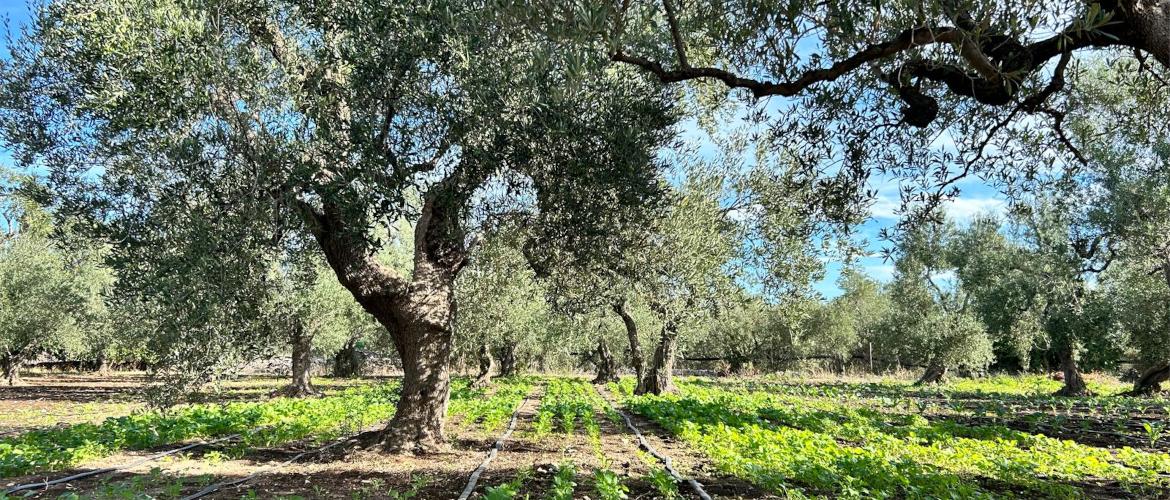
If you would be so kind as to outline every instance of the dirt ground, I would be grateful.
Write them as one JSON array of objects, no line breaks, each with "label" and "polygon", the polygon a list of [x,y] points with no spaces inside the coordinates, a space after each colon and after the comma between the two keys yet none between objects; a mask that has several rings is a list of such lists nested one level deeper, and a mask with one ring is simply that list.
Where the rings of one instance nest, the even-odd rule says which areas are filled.
[{"label": "dirt ground", "polygon": [[[373,427],[364,434],[341,442],[324,452],[316,453],[325,443],[308,440],[271,448],[250,448],[240,455],[231,441],[196,448],[121,471],[82,478],[33,493],[31,498],[181,498],[213,485],[246,478],[241,484],[225,486],[205,498],[243,498],[456,499],[503,430],[483,431],[478,424],[454,418],[446,424],[451,449],[442,453],[416,457],[387,456],[372,446]],[[522,498],[545,498],[559,465],[570,462],[577,468],[575,498],[600,498],[592,482],[595,470],[605,468],[615,471],[630,490],[629,499],[646,499],[660,496],[645,476],[661,464],[638,448],[637,440],[621,420],[612,420],[599,408],[594,417],[601,427],[600,450],[595,449],[581,425],[571,435],[558,431],[540,436],[532,427],[545,388],[539,383],[520,408],[514,432],[479,479],[471,498],[482,498],[489,489],[523,476]],[[0,418],[5,428],[15,430],[96,421],[145,407],[136,392],[142,378],[124,375],[112,378],[74,375],[43,375],[29,378],[29,386],[0,389],[0,408],[11,409],[16,418]],[[654,447],[673,458],[675,467],[686,475],[694,474],[716,498],[773,498],[738,480],[718,476],[703,459],[651,423],[635,416],[635,421]],[[74,470],[4,479],[6,485],[48,480],[108,467],[118,467],[179,445],[150,450],[123,452],[86,463]],[[252,378],[226,383],[224,389],[206,397],[220,401],[260,399],[284,382],[277,378]],[[698,498],[683,484],[679,489],[685,498]],[[354,382],[324,385],[333,390]],[[303,452],[309,452],[292,463],[287,462]]]},{"label": "dirt ground", "polygon": [[129,374],[114,376],[106,376],[48,373],[33,373],[25,376],[22,386],[0,386],[0,437],[17,434],[28,430],[58,425],[69,425],[86,422],[99,422],[107,417],[127,414],[144,406],[137,394],[144,380],[141,375]]}]

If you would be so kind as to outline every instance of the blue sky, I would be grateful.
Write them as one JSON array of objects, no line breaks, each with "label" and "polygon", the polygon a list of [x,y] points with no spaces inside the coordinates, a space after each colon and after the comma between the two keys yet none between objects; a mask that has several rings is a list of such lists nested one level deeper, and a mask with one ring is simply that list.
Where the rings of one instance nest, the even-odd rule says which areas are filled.
[{"label": "blue sky", "polygon": [[[29,19],[29,8],[27,4],[24,0],[0,0],[0,19],[4,20],[8,30],[17,30]],[[13,161],[11,155],[7,149],[0,147],[0,165],[9,166],[13,166]],[[0,39],[0,53],[7,59],[7,36]]]},{"label": "blue sky", "polygon": [[[17,30],[29,19],[29,8],[27,4],[24,0],[0,0],[0,17],[5,23],[8,30]],[[0,146],[0,165],[9,166],[13,166],[13,160],[8,150]],[[0,54],[7,59],[7,36],[0,39]]]},{"label": "blue sky", "polygon": [[[30,12],[28,4],[23,0],[0,0],[0,17],[7,21],[9,29],[15,30],[28,21]],[[0,40],[0,46],[6,47],[3,52],[6,58],[7,54],[6,46],[7,44],[7,39]]]}]

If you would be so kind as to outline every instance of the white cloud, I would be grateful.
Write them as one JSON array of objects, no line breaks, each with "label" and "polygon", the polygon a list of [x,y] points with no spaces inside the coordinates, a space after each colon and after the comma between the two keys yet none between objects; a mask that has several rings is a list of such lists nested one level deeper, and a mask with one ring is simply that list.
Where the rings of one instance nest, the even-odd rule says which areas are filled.
[{"label": "white cloud", "polygon": [[965,198],[961,197],[953,200],[945,206],[948,215],[957,221],[962,222],[968,222],[976,216],[983,214],[991,214],[998,215],[1004,213],[1007,207],[1007,203],[1003,199],[989,197],[983,198]]},{"label": "white cloud", "polygon": [[892,280],[895,272],[895,266],[891,264],[879,264],[875,265],[867,265],[862,268],[867,275],[876,281],[884,283]]},{"label": "white cloud", "polygon": [[901,208],[901,203],[900,199],[883,195],[879,195],[875,200],[871,208],[871,214],[874,218],[881,219],[898,219],[897,211]]},{"label": "white cloud", "polygon": [[764,210],[763,206],[759,204],[753,204],[747,207],[733,209],[727,212],[728,219],[735,222],[743,222],[751,218],[760,216]]},{"label": "white cloud", "polygon": [[[978,215],[983,214],[1003,214],[1007,207],[1005,200],[993,197],[961,197],[943,203],[943,207],[949,217],[960,223],[968,222]],[[871,215],[875,218],[881,220],[896,220],[899,216],[898,212],[902,206],[900,198],[884,195],[879,195],[871,207]]]}]

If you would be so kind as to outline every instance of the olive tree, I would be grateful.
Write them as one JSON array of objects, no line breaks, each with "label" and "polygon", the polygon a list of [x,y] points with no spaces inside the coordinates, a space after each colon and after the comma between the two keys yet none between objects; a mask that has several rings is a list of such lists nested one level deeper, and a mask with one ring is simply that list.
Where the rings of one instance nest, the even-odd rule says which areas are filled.
[{"label": "olive tree", "polygon": [[801,327],[800,356],[827,358],[841,371],[850,360],[860,354],[873,366],[873,343],[881,325],[882,319],[890,306],[888,297],[882,290],[880,285],[855,268],[845,268],[837,282],[842,294],[813,310]]},{"label": "olive tree", "polygon": [[1079,396],[1089,394],[1081,373],[1081,357],[1088,352],[1100,359],[1108,356],[1119,345],[1115,341],[1116,323],[1100,288],[1090,282],[1108,269],[1116,257],[1116,239],[1096,225],[1085,222],[1092,213],[1092,207],[1081,205],[1074,194],[1055,195],[1049,191],[1038,193],[1027,202],[1015,204],[1012,211],[1012,218],[1018,229],[1017,237],[1027,251],[1026,260],[1019,265],[1027,272],[1035,287],[1035,293],[1030,300],[1035,319],[1045,332],[1057,357],[1064,379],[1064,386],[1058,394],[1066,396]]},{"label": "olive tree", "polygon": [[718,301],[731,287],[731,279],[726,268],[737,250],[734,226],[721,208],[718,194],[723,192],[721,178],[698,175],[693,171],[683,186],[672,194],[672,200],[665,214],[654,222],[650,249],[646,252],[628,257],[637,260],[646,271],[640,292],[661,325],[657,346],[640,384],[641,393],[660,394],[674,390],[672,374],[680,331],[685,324],[709,313],[718,307]]},{"label": "olive tree", "polygon": [[[658,87],[621,70],[585,75],[573,70],[577,58],[550,51],[539,39],[491,26],[479,3],[454,1],[441,4],[371,0],[335,2],[205,0],[196,1],[58,1],[40,6],[0,76],[3,134],[19,161],[48,170],[63,214],[80,215],[111,242],[120,285],[148,291],[161,331],[197,330],[210,345],[225,345],[264,327],[259,320],[270,307],[273,263],[290,248],[308,248],[320,255],[363,309],[384,326],[403,363],[404,377],[397,409],[382,440],[385,450],[427,452],[444,446],[456,278],[465,265],[481,221],[496,211],[518,211],[528,224],[573,251],[602,251],[595,243],[628,212],[610,209],[647,203],[658,195],[654,153],[668,137],[673,116]],[[374,258],[402,217],[411,220],[414,246],[410,274],[402,273]]]},{"label": "olive tree", "polygon": [[[639,258],[626,258],[627,255],[638,256],[650,250],[654,224],[642,223],[613,228],[604,246],[625,249],[624,254],[614,259],[579,259],[542,240],[548,235],[527,233],[523,249],[527,260],[532,264],[543,289],[550,311],[559,325],[575,339],[585,330],[580,325],[582,318],[593,314],[608,315],[620,321],[620,325],[625,334],[626,356],[640,386],[645,372],[645,353],[639,329],[646,329],[649,312],[638,291],[648,271]],[[603,327],[599,327],[595,336],[596,346],[584,347],[585,350],[596,350],[600,369],[605,363],[606,353],[611,354]],[[637,208],[649,221],[661,217],[663,207],[660,202]],[[611,374],[599,373],[599,379],[609,379]]]},{"label": "olive tree", "polygon": [[53,229],[50,217],[40,205],[19,191],[6,186],[0,204],[3,208],[3,232],[0,236],[0,367],[7,385],[20,384],[22,365],[31,358],[50,351],[78,354],[85,350],[85,330],[100,326],[102,303],[101,291],[107,275],[88,254],[68,251],[52,235]]},{"label": "olive tree", "polygon": [[1160,383],[1170,379],[1170,358],[1160,346],[1164,344],[1166,331],[1158,319],[1167,315],[1167,303],[1162,299],[1170,288],[1170,125],[1167,121],[1131,115],[1133,109],[1170,110],[1170,99],[1164,91],[1144,91],[1115,84],[1119,74],[1128,68],[1125,64],[1102,64],[1086,69],[1088,83],[1077,89],[1078,107],[1069,117],[1079,143],[1083,144],[1083,161],[1075,171],[1063,176],[1064,183],[1079,187],[1077,194],[1090,208],[1082,220],[1103,238],[1109,240],[1122,268],[1114,277],[1102,276],[1111,286],[1111,294],[1118,295],[1119,317],[1137,348],[1142,374],[1135,383],[1134,394],[1156,393]]},{"label": "olive tree", "polygon": [[291,378],[290,384],[276,391],[276,395],[291,397],[302,397],[319,394],[311,382],[314,353],[327,358],[339,352],[356,337],[360,338],[371,322],[368,315],[360,314],[352,295],[336,280],[328,267],[322,262],[308,255],[291,265],[274,291],[279,297],[272,305],[278,309],[273,315],[281,318],[284,331],[278,340],[283,341],[291,356],[290,370]]},{"label": "olive tree", "polygon": [[894,281],[887,288],[891,303],[890,311],[884,318],[879,336],[883,354],[909,364],[922,364],[926,369],[917,384],[937,383],[942,380],[952,368],[962,367],[975,372],[983,371],[992,361],[992,346],[986,328],[970,310],[971,299],[957,279],[946,280],[947,273],[953,273],[949,249],[956,230],[952,223],[922,225],[902,235],[898,242]]},{"label": "olive tree", "polygon": [[1049,341],[1039,320],[1037,302],[1040,284],[1032,270],[1032,255],[1020,242],[1009,238],[1008,230],[1000,218],[990,214],[982,214],[973,219],[969,225],[955,234],[949,247],[949,255],[957,277],[969,298],[971,310],[986,327],[995,347],[996,366],[1003,369],[1026,370],[1030,368],[1033,354]]}]

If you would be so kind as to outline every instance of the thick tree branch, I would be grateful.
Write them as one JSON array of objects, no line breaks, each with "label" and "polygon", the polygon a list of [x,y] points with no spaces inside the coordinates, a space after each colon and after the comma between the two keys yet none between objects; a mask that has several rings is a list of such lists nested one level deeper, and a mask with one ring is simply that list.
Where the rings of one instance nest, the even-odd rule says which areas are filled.
[{"label": "thick tree branch", "polygon": [[671,0],[664,0],[663,4],[679,64],[677,69],[668,69],[661,63],[617,49],[610,57],[613,61],[634,65],[654,75],[665,84],[698,79],[715,79],[730,87],[749,90],[756,98],[775,95],[788,97],[793,96],[818,83],[833,81],[867,64],[890,58],[918,47],[942,43],[952,43],[968,68],[924,60],[911,60],[883,77],[892,83],[906,103],[906,122],[914,126],[927,126],[938,114],[937,101],[906,82],[916,79],[943,83],[953,94],[972,98],[983,104],[1001,106],[1014,102],[1022,81],[1039,70],[1052,58],[1061,57],[1056,76],[1047,88],[1031,98],[1024,108],[1034,113],[1050,95],[1063,88],[1063,70],[1071,53],[1084,48],[1122,46],[1146,51],[1170,68],[1170,38],[1164,20],[1170,17],[1170,0],[1114,0],[1101,3],[1110,17],[1101,25],[1086,28],[1079,19],[1054,36],[1028,45],[997,35],[973,35],[973,30],[963,28],[964,22],[956,19],[957,27],[923,27],[906,30],[887,42],[871,45],[828,67],[809,70],[790,81],[778,82],[748,78],[718,67],[690,67],[677,20],[677,13]]},{"label": "thick tree branch", "polygon": [[377,261],[366,242],[362,240],[364,235],[347,226],[346,219],[338,208],[326,200],[319,209],[303,199],[296,199],[293,205],[320,246],[330,266],[334,271],[342,285],[351,291],[362,305],[368,307],[367,302],[379,302],[396,300],[406,293],[408,284],[406,279],[390,268]]},{"label": "thick tree branch", "polygon": [[711,67],[685,67],[669,71],[660,63],[641,57],[618,52],[611,55],[611,60],[637,66],[653,74],[664,83],[674,83],[703,78],[716,79],[733,88],[743,88],[751,91],[755,97],[774,95],[793,96],[817,83],[832,81],[868,63],[897,54],[912,48],[936,43],[957,42],[961,40],[961,33],[953,27],[933,28],[907,30],[891,41],[870,46],[848,58],[829,67],[809,71],[792,81],[779,83],[743,78],[728,71]]}]

